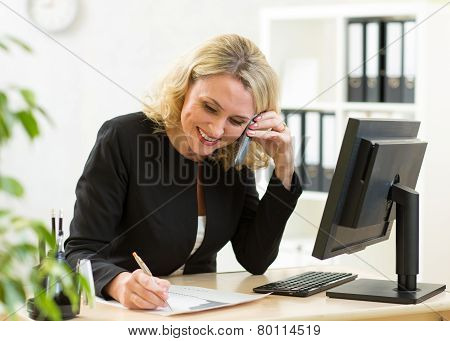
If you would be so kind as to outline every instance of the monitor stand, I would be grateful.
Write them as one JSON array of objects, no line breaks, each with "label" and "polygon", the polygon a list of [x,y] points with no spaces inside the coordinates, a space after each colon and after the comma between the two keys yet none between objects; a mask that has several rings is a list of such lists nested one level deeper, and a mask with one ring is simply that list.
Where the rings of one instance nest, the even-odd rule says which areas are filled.
[{"label": "monitor stand", "polygon": [[416,304],[424,301],[442,292],[446,289],[446,285],[442,284],[416,283],[419,265],[419,193],[408,187],[398,184],[394,184],[391,188],[391,200],[396,203],[396,272],[398,276],[397,282],[388,280],[359,279],[342,285],[327,291],[326,295],[331,298],[335,298],[368,301],[404,304]]}]

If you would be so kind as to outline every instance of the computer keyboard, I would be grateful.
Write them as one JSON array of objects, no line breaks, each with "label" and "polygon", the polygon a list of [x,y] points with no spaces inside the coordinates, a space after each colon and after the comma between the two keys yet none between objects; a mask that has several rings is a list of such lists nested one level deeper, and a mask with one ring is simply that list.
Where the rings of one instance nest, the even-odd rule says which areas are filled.
[{"label": "computer keyboard", "polygon": [[269,283],[259,287],[253,288],[253,291],[257,293],[272,293],[278,295],[305,297],[318,293],[351,281],[356,279],[357,275],[350,273],[326,272],[320,272],[310,271],[279,281]]}]

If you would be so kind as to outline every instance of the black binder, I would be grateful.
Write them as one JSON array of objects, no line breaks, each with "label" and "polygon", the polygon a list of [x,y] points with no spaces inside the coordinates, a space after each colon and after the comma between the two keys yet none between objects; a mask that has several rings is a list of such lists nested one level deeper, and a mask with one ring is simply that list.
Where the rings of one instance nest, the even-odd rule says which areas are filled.
[{"label": "black binder", "polygon": [[[311,180],[306,169],[305,160],[305,111],[301,110],[289,109],[282,109],[286,122],[289,127],[294,138],[296,144],[298,143],[298,146],[294,145],[295,159],[295,170],[299,177],[303,187],[307,191],[311,185]],[[296,133],[298,133],[298,138],[296,138]]]},{"label": "black binder", "polygon": [[347,93],[348,101],[353,101],[360,102],[364,101],[364,36],[365,24],[361,22],[349,22],[347,27],[348,31],[347,60],[348,77],[347,82]]},{"label": "black binder", "polygon": [[380,56],[379,52],[381,47],[380,44],[380,22],[367,22],[365,31],[366,35],[365,42],[365,58],[366,62],[365,71],[365,101],[370,102],[378,102],[381,100],[380,93]]},{"label": "black binder", "polygon": [[302,185],[307,181],[306,176],[306,171],[304,165],[304,152],[303,143],[304,131],[303,127],[304,119],[304,111],[283,109],[282,112],[284,113],[285,121],[290,129],[293,140],[294,154],[294,159],[295,169],[300,178]]},{"label": "black binder", "polygon": [[385,28],[386,38],[385,61],[384,94],[384,102],[402,102],[403,93],[402,78],[402,43],[403,27],[402,22],[387,22]]},{"label": "black binder", "polygon": [[305,129],[305,139],[304,143],[305,147],[305,154],[304,161],[305,159],[306,180],[305,189],[312,191],[321,191],[321,184],[320,182],[322,169],[321,168],[321,151],[320,147],[322,138],[321,133],[321,114],[318,112],[305,112],[305,121],[304,125]]},{"label": "black binder", "polygon": [[415,55],[416,57],[415,45],[416,33],[413,29],[415,25],[415,21],[407,21],[403,23],[403,30],[404,34],[403,39],[403,78],[402,82],[403,88],[403,102],[408,103],[414,103],[415,81]]},{"label": "black binder", "polygon": [[282,114],[290,129],[294,139],[295,163],[295,169],[301,180],[302,185],[305,190],[328,192],[334,172],[336,161],[336,146],[335,142],[336,126],[335,113],[331,112],[321,112],[290,109],[283,109]]},{"label": "black binder", "polygon": [[330,187],[336,164],[337,159],[336,156],[336,121],[334,113],[322,113],[321,116],[321,163],[322,167],[321,178],[321,191],[328,192]]}]

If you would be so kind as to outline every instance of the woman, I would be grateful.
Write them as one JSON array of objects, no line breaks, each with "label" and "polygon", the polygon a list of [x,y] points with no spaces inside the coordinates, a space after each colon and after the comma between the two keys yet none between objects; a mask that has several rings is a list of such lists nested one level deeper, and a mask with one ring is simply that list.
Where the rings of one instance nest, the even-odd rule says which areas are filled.
[{"label": "woman", "polygon": [[[101,128],[76,189],[77,200],[66,246],[66,256],[73,267],[80,258],[91,258],[97,295],[108,299],[113,298],[132,309],[153,309],[164,305],[168,295],[169,281],[155,277],[155,284],[138,266],[131,255],[135,250],[156,276],[212,272],[216,271],[216,254],[230,240],[237,260],[251,274],[262,274],[275,259],[286,223],[302,191],[298,177],[295,173],[291,134],[279,114],[277,77],[258,48],[248,39],[235,35],[224,35],[209,40],[177,64],[165,79],[143,112],[124,115],[105,122]],[[276,165],[265,194],[260,201],[255,185],[254,170],[268,165],[271,157]],[[232,166],[238,145],[237,141],[255,114],[259,114],[247,132],[252,141],[242,166]]]}]

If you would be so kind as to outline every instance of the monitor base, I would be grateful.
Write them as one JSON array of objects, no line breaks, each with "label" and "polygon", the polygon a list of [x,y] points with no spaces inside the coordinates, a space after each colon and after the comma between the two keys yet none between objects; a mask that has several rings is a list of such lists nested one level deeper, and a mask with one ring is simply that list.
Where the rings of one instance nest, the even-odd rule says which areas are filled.
[{"label": "monitor base", "polygon": [[341,285],[326,292],[326,296],[333,298],[367,301],[402,304],[415,304],[420,303],[444,291],[447,285],[441,284],[419,283],[418,282],[416,291],[399,291],[397,288],[397,281],[363,279],[359,279],[354,281]]}]

